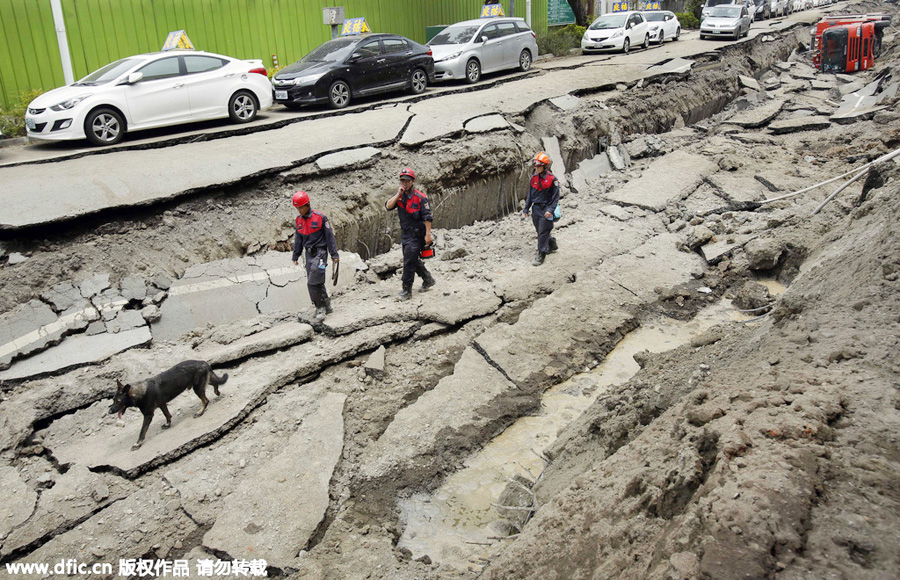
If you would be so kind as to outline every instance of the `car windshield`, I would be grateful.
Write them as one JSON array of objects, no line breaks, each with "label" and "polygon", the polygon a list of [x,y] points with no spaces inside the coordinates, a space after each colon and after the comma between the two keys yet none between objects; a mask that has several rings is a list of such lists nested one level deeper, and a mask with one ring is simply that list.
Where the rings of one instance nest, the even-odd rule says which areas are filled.
[{"label": "car windshield", "polygon": [[348,37],[331,40],[321,45],[301,58],[299,62],[337,62],[342,61],[352,53],[353,48],[360,39],[357,37]]},{"label": "car windshield", "polygon": [[660,12],[645,12],[643,14],[646,20],[652,22],[657,22],[665,20],[665,14]]},{"label": "car windshield", "polygon": [[460,26],[454,25],[446,28],[433,37],[427,44],[434,46],[465,44],[471,41],[471,40],[481,25],[466,25]]},{"label": "car windshield", "polygon": [[623,27],[628,15],[620,13],[602,16],[593,22],[590,27],[591,30],[611,29]]},{"label": "car windshield", "polygon": [[714,17],[731,18],[738,18],[741,13],[741,8],[737,6],[720,6],[715,8],[710,12],[710,16]]},{"label": "car windshield", "polygon": [[92,86],[105,84],[111,82],[119,77],[127,71],[146,60],[141,58],[125,58],[109,64],[97,70],[77,81],[74,85],[79,86]]}]

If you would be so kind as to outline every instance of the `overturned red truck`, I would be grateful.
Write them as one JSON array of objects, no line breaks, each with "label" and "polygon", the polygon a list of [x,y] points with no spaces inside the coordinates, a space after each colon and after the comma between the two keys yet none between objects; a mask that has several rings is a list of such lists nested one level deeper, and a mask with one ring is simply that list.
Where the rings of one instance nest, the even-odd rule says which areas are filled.
[{"label": "overturned red truck", "polygon": [[884,28],[890,25],[891,15],[879,13],[838,15],[824,18],[818,22],[812,33],[811,46],[814,52],[813,60],[816,67],[824,73],[840,73],[864,70],[873,67],[875,57],[880,54]]}]

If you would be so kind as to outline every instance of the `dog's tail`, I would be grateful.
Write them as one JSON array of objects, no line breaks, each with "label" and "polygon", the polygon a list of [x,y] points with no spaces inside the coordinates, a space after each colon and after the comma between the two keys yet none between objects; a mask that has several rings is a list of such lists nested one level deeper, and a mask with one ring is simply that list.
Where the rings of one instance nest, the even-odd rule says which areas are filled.
[{"label": "dog's tail", "polygon": [[210,378],[210,383],[214,385],[214,386],[218,386],[223,384],[227,381],[229,377],[227,373],[223,373],[221,377],[217,376],[211,369],[209,374]]}]

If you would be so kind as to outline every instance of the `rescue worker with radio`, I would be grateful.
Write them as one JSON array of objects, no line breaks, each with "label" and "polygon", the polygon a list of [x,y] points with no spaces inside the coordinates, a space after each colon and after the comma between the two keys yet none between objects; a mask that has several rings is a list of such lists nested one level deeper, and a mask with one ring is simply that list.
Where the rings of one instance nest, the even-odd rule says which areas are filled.
[{"label": "rescue worker with radio", "polygon": [[400,173],[400,186],[396,194],[385,202],[385,208],[389,211],[397,210],[401,229],[401,239],[403,255],[402,290],[398,296],[398,300],[408,300],[412,294],[412,285],[417,273],[423,280],[421,290],[426,291],[435,285],[435,280],[422,262],[422,252],[432,252],[431,247],[433,242],[431,230],[433,218],[429,201],[426,195],[414,187],[415,172],[409,167],[402,169]]},{"label": "rescue worker with radio", "polygon": [[551,161],[548,155],[544,152],[539,152],[533,159],[534,174],[531,179],[529,191],[525,200],[524,215],[532,214],[532,220],[537,233],[538,245],[532,264],[537,267],[543,263],[546,254],[554,252],[558,249],[556,240],[551,234],[554,224],[554,219],[558,218],[558,208],[560,191],[558,179],[551,173],[549,168]]},{"label": "rescue worker with radio", "polygon": [[292,203],[297,209],[299,214],[296,219],[296,231],[293,244],[293,264],[298,265],[298,257],[306,249],[306,267],[308,291],[311,301],[315,307],[315,318],[320,321],[327,314],[332,312],[331,301],[327,293],[325,282],[326,281],[327,259],[329,253],[336,268],[339,261],[336,239],[330,222],[326,216],[320,212],[311,209],[309,194],[303,191],[297,191],[292,198]]}]

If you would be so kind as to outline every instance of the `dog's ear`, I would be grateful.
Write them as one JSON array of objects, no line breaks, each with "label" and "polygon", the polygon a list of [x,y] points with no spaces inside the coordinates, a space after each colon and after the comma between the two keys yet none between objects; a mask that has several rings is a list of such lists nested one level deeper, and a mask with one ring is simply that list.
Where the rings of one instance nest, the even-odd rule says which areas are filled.
[{"label": "dog's ear", "polygon": [[117,387],[117,392],[122,393],[127,393],[130,391],[131,385],[129,384],[124,384],[124,386],[118,378],[116,379]]}]

